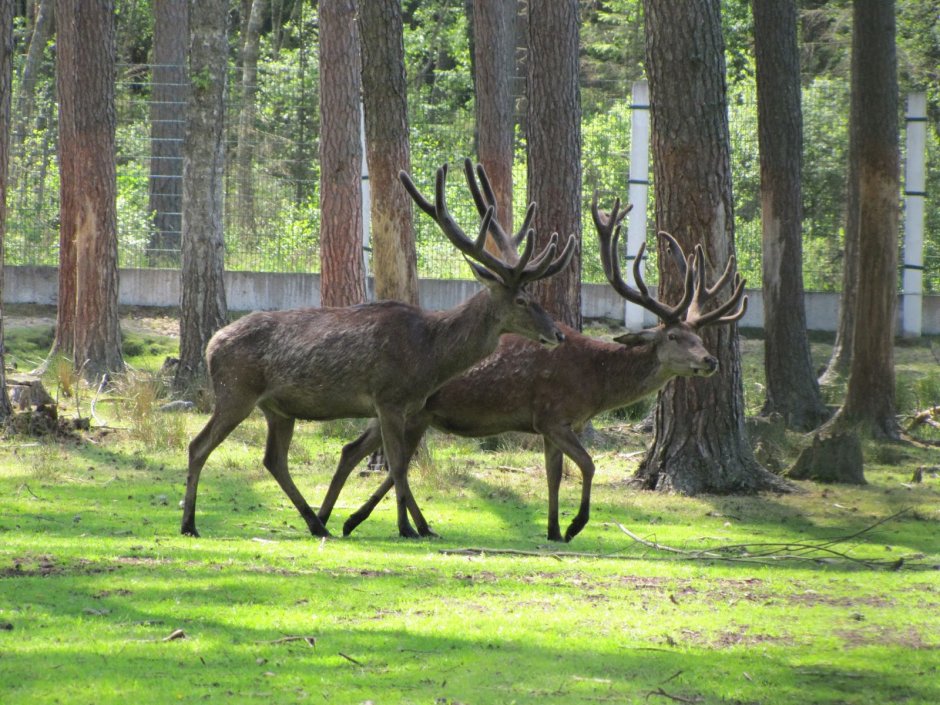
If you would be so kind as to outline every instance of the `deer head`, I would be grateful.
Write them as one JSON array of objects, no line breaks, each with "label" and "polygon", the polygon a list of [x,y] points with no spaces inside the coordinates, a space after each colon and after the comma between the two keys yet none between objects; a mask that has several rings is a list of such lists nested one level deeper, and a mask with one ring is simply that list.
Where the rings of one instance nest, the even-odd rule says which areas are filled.
[{"label": "deer head", "polygon": [[[654,313],[660,320],[659,326],[618,336],[615,341],[625,345],[654,344],[661,364],[676,376],[710,376],[717,372],[719,362],[705,347],[698,331],[707,326],[729,323],[739,320],[746,312],[747,298],[744,294],[744,281],[739,274],[734,274],[735,258],[731,255],[721,276],[710,288],[705,281],[705,254],[701,245],[696,245],[692,255],[686,256],[677,240],[664,230],[657,233],[666,243],[666,250],[676,265],[683,280],[683,294],[676,306],[670,306],[652,297],[642,278],[641,263],[646,244],[642,243],[632,265],[636,289],[625,282],[621,274],[617,247],[623,218],[632,206],[622,209],[619,197],[609,215],[599,211],[595,192],[591,208],[592,216],[600,241],[601,258],[606,278],[616,291],[625,299]],[[708,304],[733,277],[732,293],[728,300],[707,311]]]},{"label": "deer head", "polygon": [[[496,205],[482,166],[477,166],[489,201],[481,211],[481,224],[475,240],[468,237],[450,214],[446,204],[445,189],[448,168],[446,164],[437,170],[433,204],[420,193],[408,174],[403,171],[399,174],[402,183],[419,208],[432,217],[453,245],[463,254],[476,278],[488,289],[498,315],[504,320],[500,332],[512,332],[552,345],[564,340],[564,336],[547,313],[535,300],[526,289],[527,284],[556,274],[569,263],[575,248],[575,236],[570,236],[563,250],[558,254],[559,235],[553,233],[547,246],[538,255],[534,255],[534,230],[529,227],[536,204],[530,203],[517,242],[524,242],[522,254],[517,256],[513,247],[511,253],[501,246],[502,258],[484,250],[487,233],[492,232],[504,242],[510,242],[495,218]],[[470,189],[479,208],[483,198],[474,178],[472,164],[468,158],[465,162],[465,171]]]}]

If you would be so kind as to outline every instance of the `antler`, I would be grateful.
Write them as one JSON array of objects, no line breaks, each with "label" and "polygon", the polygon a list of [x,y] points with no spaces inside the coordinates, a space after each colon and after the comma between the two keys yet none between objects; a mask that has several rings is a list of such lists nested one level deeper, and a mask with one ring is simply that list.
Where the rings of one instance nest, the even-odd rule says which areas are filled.
[{"label": "antler", "polygon": [[[528,211],[523,228],[525,247],[517,261],[511,263],[484,250],[487,231],[501,233],[505,242],[512,242],[495,221],[496,205],[487,181],[484,187],[488,193],[481,195],[473,182],[470,187],[478,208],[484,206],[479,233],[475,241],[470,239],[451,216],[446,205],[445,191],[447,163],[437,170],[435,188],[435,203],[431,203],[420,193],[408,174],[403,171],[399,173],[400,180],[418,206],[436,221],[453,245],[468,258],[468,262],[477,274],[485,279],[497,279],[510,288],[519,288],[526,283],[551,276],[559,271],[569,263],[575,248],[575,236],[570,236],[563,251],[556,256],[559,238],[557,233],[553,233],[548,244],[540,254],[533,259],[534,245],[534,231],[528,227],[531,217]],[[472,166],[465,166],[465,170],[469,170],[472,177]],[[534,212],[534,204],[530,204],[529,211]]]},{"label": "antler", "polygon": [[711,311],[703,313],[705,306],[731,279],[735,267],[736,259],[734,255],[730,256],[723,273],[711,288],[705,282],[705,259],[704,250],[700,244],[695,247],[693,267],[695,275],[695,287],[692,301],[684,320],[694,327],[700,328],[710,325],[734,322],[743,317],[747,308],[747,297],[744,293],[745,279],[738,273],[734,273],[732,295],[728,300]]},{"label": "antler", "polygon": [[533,201],[528,205],[523,222],[515,236],[509,236],[502,228],[498,214],[499,210],[491,184],[482,164],[476,164],[476,174],[479,180],[479,185],[475,176],[473,162],[468,157],[464,162],[464,169],[468,185],[479,215],[483,217],[488,207],[492,207],[494,212],[489,231],[501,253],[507,261],[514,262],[518,260],[518,248],[530,230],[530,224],[535,212],[536,205]]},{"label": "antler", "polygon": [[667,250],[671,252],[678,265],[684,280],[684,294],[678,305],[671,307],[651,296],[642,276],[641,263],[646,244],[642,242],[633,264],[634,279],[637,285],[636,290],[622,279],[617,246],[621,229],[621,221],[632,208],[632,204],[620,210],[621,200],[617,198],[609,215],[603,216],[598,208],[598,195],[595,191],[591,206],[592,217],[600,240],[600,248],[602,263],[606,277],[615,290],[625,299],[650,311],[665,323],[677,322],[683,318],[692,301],[693,285],[693,267],[688,266],[684,253],[676,240],[669,233],[659,232],[660,236],[667,240]]}]

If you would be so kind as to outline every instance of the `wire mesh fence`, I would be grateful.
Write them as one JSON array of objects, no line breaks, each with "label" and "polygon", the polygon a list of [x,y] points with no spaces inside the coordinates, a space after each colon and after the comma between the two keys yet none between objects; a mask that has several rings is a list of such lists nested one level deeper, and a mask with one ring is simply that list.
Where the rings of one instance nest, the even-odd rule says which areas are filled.
[{"label": "wire mesh fence", "polygon": [[[319,270],[318,130],[316,70],[302,62],[270,69],[259,67],[257,86],[242,87],[233,70],[226,123],[225,231],[226,267],[234,271],[315,272]],[[177,267],[179,263],[183,122],[185,87],[180,67],[134,65],[118,67],[117,108],[117,152],[119,257],[121,267]],[[836,291],[841,283],[848,133],[848,96],[845,84],[817,82],[803,89],[804,130],[803,219],[804,277],[807,290]],[[58,256],[58,171],[55,157],[57,133],[54,96],[39,93],[30,124],[15,134],[8,199],[7,264],[56,264]],[[628,196],[631,137],[631,86],[586,86],[582,139],[584,204],[596,188],[605,200]],[[761,238],[756,102],[753,86],[744,86],[728,96],[735,203],[736,246],[739,268],[752,286],[760,286]],[[443,99],[436,106],[432,97],[413,102],[409,118],[413,176],[420,189],[431,189],[436,168],[445,162],[457,164],[473,152],[473,104],[457,107]],[[469,278],[471,273],[428,218],[415,218],[419,276],[433,278]],[[940,291],[940,209],[928,208],[924,262],[926,291]],[[589,213],[584,207],[583,276],[587,282],[604,281]],[[518,223],[526,204],[525,136],[520,118],[516,143],[514,206]],[[454,174],[448,196],[453,214],[470,231],[478,220],[468,193]],[[931,131],[927,193],[938,179],[938,147],[936,131]],[[653,234],[652,208],[648,208],[649,232]],[[655,282],[655,266],[647,276]]]}]

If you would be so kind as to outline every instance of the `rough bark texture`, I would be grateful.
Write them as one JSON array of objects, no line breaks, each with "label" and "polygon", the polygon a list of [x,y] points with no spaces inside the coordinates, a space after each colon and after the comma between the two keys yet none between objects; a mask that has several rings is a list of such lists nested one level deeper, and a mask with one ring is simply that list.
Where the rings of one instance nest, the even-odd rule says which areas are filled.
[{"label": "rough bark texture", "polygon": [[321,267],[321,298],[323,306],[346,306],[364,302],[366,297],[362,241],[362,200],[360,168],[362,159],[360,132],[360,60],[359,37],[354,0],[322,0],[319,8],[320,30],[320,197],[321,219],[320,251]]},{"label": "rough bark texture", "polygon": [[517,4],[516,0],[504,0],[500,2],[477,2],[472,11],[475,102],[475,134],[478,159],[485,168],[500,208],[499,219],[507,233],[512,231],[512,182],[514,119],[514,99],[512,90],[515,62],[515,27]]},{"label": "rough bark texture", "polygon": [[71,355],[75,366],[91,379],[123,368],[118,312],[115,139],[116,116],[114,99],[115,55],[114,7],[112,1],[86,3],[75,0],[59,0],[56,13],[58,20],[57,59],[60,147],[60,267],[56,351]]},{"label": "rough bark texture", "polygon": [[155,232],[150,241],[150,262],[152,266],[176,265],[179,261],[182,209],[182,156],[184,133],[184,117],[187,93],[186,58],[188,43],[188,0],[154,0],[154,22],[151,118],[151,151],[149,209],[153,213]]},{"label": "rough bark texture", "polygon": [[372,259],[376,298],[397,300],[418,304],[417,268],[411,200],[398,180],[399,170],[410,171],[406,80],[404,58],[402,12],[400,0],[371,0],[360,3],[359,18],[362,52],[362,75],[367,157],[371,192]]},{"label": "rough bark texture", "polygon": [[853,99],[852,130],[856,135],[858,160],[859,228],[859,276],[856,302],[856,321],[865,323],[855,328],[846,400],[841,415],[848,421],[861,425],[863,430],[880,437],[897,438],[899,433],[895,412],[894,339],[897,307],[900,168],[898,127],[898,91],[894,1],[885,0],[877,3],[854,3],[853,60],[853,90],[859,94]]},{"label": "rough bark texture", "polygon": [[248,21],[244,28],[241,56],[242,70],[240,93],[240,107],[238,129],[238,141],[236,158],[237,180],[237,219],[243,235],[255,235],[256,228],[253,180],[254,146],[254,137],[253,132],[256,114],[257,77],[260,37],[267,0],[252,0]]},{"label": "rough bark texture", "polygon": [[21,145],[27,133],[32,127],[32,115],[35,103],[35,95],[37,75],[41,64],[44,51],[52,30],[54,14],[54,0],[40,0],[37,6],[34,25],[25,62],[23,69],[16,102],[16,122],[14,130],[14,145]]},{"label": "rough bark texture", "polygon": [[[573,233],[581,243],[581,116],[578,57],[579,45],[578,0],[530,0],[528,4],[528,49],[527,66],[528,104],[527,127],[528,155],[528,201],[536,201],[538,208],[533,222],[540,246],[544,246],[552,232],[558,232],[564,240]],[[581,294],[580,287],[581,259],[579,250],[566,269],[551,278],[538,282],[533,288],[542,304],[557,320],[577,329],[581,329]]]},{"label": "rough bark texture", "polygon": [[189,59],[190,93],[187,106],[183,174],[182,268],[180,327],[180,360],[174,382],[178,394],[190,394],[206,384],[204,349],[211,336],[226,323],[227,309],[223,279],[224,257],[223,224],[224,120],[224,101],[226,88],[228,4],[226,0],[190,0],[190,40]]},{"label": "rough bark texture", "polygon": [[6,385],[4,351],[3,296],[6,211],[6,200],[10,147],[10,126],[12,77],[13,47],[13,3],[3,1],[0,5],[0,421],[8,419],[12,414],[12,408]]},{"label": "rough bark texture", "polygon": [[[820,378],[820,384],[824,386],[837,385],[847,377],[851,362],[854,336],[856,325],[856,303],[859,279],[859,260],[860,214],[858,133],[850,125],[847,173],[846,204],[846,218],[843,247],[843,268],[842,287],[835,341],[829,363]],[[860,77],[853,69],[851,78],[850,119],[865,108],[856,102],[862,99],[857,84]]]},{"label": "rough bark texture", "polygon": [[[699,242],[704,247],[710,281],[718,275],[713,269],[733,254],[733,216],[723,48],[718,0],[693,3],[663,3],[656,0],[644,0],[647,34],[647,69],[650,86],[654,174],[657,229],[671,231],[688,253]],[[736,325],[707,328],[702,331],[706,346],[719,359],[719,372],[708,379],[678,379],[661,391],[655,411],[655,439],[636,475],[646,487],[689,494],[747,492],[783,486],[781,481],[758,464],[748,442],[745,429],[741,362]],[[660,268],[661,299],[677,301],[681,287],[671,267]],[[660,264],[669,261],[661,250]]]},{"label": "rough bark texture", "polygon": [[811,358],[806,328],[802,271],[802,203],[801,199],[802,123],[796,5],[795,0],[753,0],[758,106],[762,212],[762,281],[765,323],[765,349],[764,360],[766,387],[764,414],[779,413],[789,428],[806,431],[818,426],[829,417],[822,401]]},{"label": "rough bark texture", "polygon": [[814,435],[811,445],[802,452],[794,465],[787,473],[788,478],[800,480],[810,480],[824,483],[867,484],[863,474],[863,458],[861,442],[858,434],[852,430],[842,429]]}]

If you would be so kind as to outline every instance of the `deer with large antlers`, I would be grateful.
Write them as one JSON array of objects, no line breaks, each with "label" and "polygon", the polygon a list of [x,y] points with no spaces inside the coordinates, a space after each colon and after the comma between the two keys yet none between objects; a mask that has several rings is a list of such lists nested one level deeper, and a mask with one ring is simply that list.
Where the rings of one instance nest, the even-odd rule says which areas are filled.
[{"label": "deer with large antlers", "polygon": [[[707,351],[697,331],[706,326],[730,323],[745,315],[744,280],[734,272],[733,255],[714,286],[706,286],[704,252],[700,245],[687,258],[676,240],[666,232],[659,233],[684,280],[684,296],[672,307],[651,296],[639,270],[645,245],[641,245],[633,266],[636,289],[622,279],[617,251],[621,221],[631,207],[621,209],[619,198],[608,216],[598,210],[596,193],[590,210],[599,236],[603,270],[612,287],[625,299],[652,311],[661,321],[656,327],[622,335],[609,342],[595,339],[563,326],[566,343],[550,350],[513,335],[504,336],[494,354],[432,394],[422,412],[412,417],[405,434],[407,446],[414,448],[428,426],[461,436],[480,437],[512,431],[542,435],[549,492],[548,540],[569,541],[588,523],[594,463],[576,434],[595,414],[623,406],[655,392],[676,376],[712,376],[717,370],[718,360]],[[318,515],[326,523],[346,479],[355,465],[381,445],[381,427],[373,420],[362,435],[343,449],[340,461]],[[558,502],[564,455],[576,463],[583,475],[580,508],[562,538]],[[390,475],[366,503],[347,520],[342,530],[347,535],[366,519],[393,484]],[[733,282],[731,297],[708,310],[712,299],[729,282]],[[478,209],[493,207],[491,196],[482,199],[474,194]],[[511,245],[503,233],[504,250]]]},{"label": "deer with large antlers", "polygon": [[[249,314],[217,332],[207,345],[206,356],[215,402],[210,420],[189,446],[189,466],[181,529],[182,533],[197,536],[195,513],[198,479],[209,454],[258,406],[266,418],[268,431],[263,463],[302,515],[313,535],[328,536],[329,532],[293,483],[286,460],[296,419],[313,420],[374,416],[396,491],[399,535],[410,538],[433,535],[410,490],[406,473],[411,454],[405,436],[412,415],[421,411],[430,395],[445,383],[494,351],[502,334],[511,332],[552,347],[564,340],[564,334],[524,288],[527,283],[554,275],[569,263],[576,243],[573,235],[559,254],[557,233],[539,255],[534,256],[534,233],[529,227],[535,206],[531,203],[518,238],[526,243],[517,261],[506,261],[483,249],[496,207],[484,210],[478,238],[470,239],[449,214],[445,199],[446,165],[437,170],[434,203],[423,197],[405,172],[400,173],[401,181],[418,206],[435,220],[452,244],[464,255],[484,289],[457,307],[443,312],[428,312],[408,304],[387,301],[344,308],[314,308]],[[465,168],[471,190],[477,191],[469,159]],[[409,511],[416,522],[417,530],[408,522]]]}]

